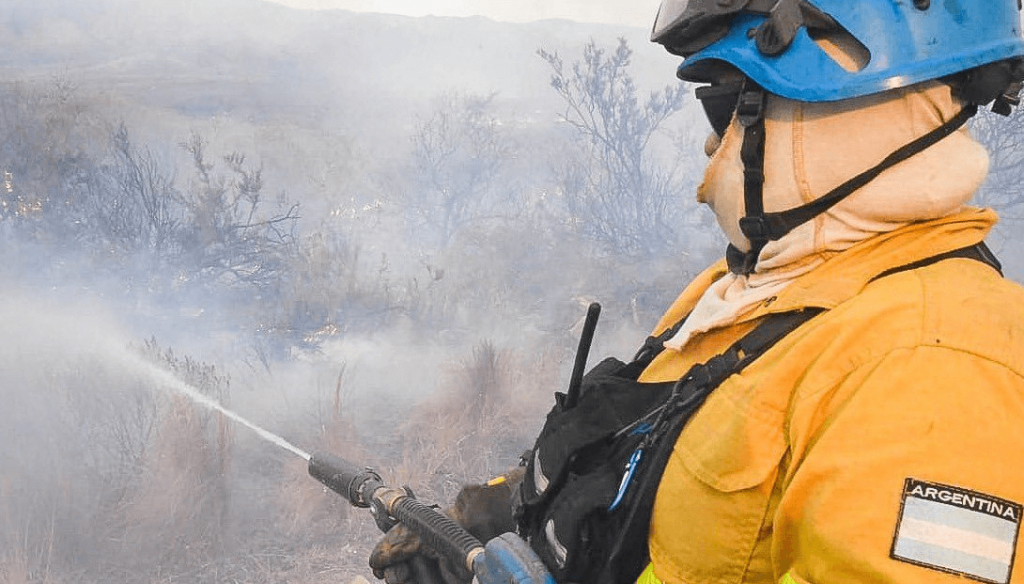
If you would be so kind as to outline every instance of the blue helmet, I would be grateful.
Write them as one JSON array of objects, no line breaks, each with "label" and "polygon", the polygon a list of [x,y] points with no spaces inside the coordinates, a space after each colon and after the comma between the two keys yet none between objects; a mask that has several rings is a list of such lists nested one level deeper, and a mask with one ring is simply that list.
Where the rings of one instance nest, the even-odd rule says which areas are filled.
[{"label": "blue helmet", "polygon": [[[1024,75],[1024,44],[1020,30],[1020,0],[663,0],[651,38],[684,59],[677,73],[682,80],[711,84],[695,90],[716,133],[721,136],[735,119],[744,130],[741,157],[744,169],[744,215],[738,225],[751,246],[743,252],[730,244],[727,254],[731,271],[742,275],[755,271],[761,249],[837,204],[886,170],[928,148],[963,126],[982,106],[993,102],[992,110],[1007,116],[1018,103]],[[959,114],[890,154],[884,160],[809,203],[779,212],[766,212],[763,201],[766,94],[807,102],[829,102],[869,95],[936,79],[950,83],[964,106]]]},{"label": "blue helmet", "polygon": [[1021,37],[1019,0],[791,0],[663,0],[651,38],[685,59],[677,73],[682,80],[710,83],[718,78],[727,63],[771,93],[798,101],[823,102],[857,97],[956,74],[990,64],[1024,57],[1024,41]]}]

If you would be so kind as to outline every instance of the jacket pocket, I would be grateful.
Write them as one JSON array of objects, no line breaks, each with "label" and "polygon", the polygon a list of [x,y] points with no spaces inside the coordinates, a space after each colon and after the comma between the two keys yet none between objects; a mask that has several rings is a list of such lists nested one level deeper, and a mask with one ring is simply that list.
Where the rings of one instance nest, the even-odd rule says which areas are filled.
[{"label": "jacket pocket", "polygon": [[739,583],[748,575],[771,579],[769,548],[771,498],[779,467],[786,450],[783,414],[762,409],[745,409],[732,402],[727,395],[714,395],[688,424],[677,442],[659,487],[652,524],[651,551],[658,570],[681,582]]},{"label": "jacket pocket", "polygon": [[784,414],[762,410],[742,412],[726,399],[711,401],[691,420],[677,442],[673,456],[678,457],[688,471],[715,490],[727,493],[748,489],[760,484],[777,468],[786,449],[783,426]]}]

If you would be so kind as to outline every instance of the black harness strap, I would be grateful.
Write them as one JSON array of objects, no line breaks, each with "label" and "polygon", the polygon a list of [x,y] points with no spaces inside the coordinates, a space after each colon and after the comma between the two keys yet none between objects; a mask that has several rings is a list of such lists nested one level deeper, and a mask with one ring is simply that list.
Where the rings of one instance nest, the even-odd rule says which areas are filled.
[{"label": "black harness strap", "polygon": [[871,282],[899,272],[906,271],[928,266],[947,259],[960,258],[978,261],[993,268],[1002,276],[1002,268],[1001,264],[985,243],[981,242],[974,245],[929,257],[906,265],[887,270],[874,277]]},{"label": "black harness strap", "polygon": [[664,343],[676,335],[688,318],[688,315],[657,336],[652,335],[647,337],[642,345],[635,355],[631,364],[642,364],[641,370],[649,365],[653,360],[664,348]]},{"label": "black harness strap", "polygon": [[[912,263],[887,270],[874,277],[872,281],[900,272],[927,266],[946,259],[959,258],[976,260],[991,267],[1002,275],[1002,265],[984,241],[974,245],[929,257]],[[665,343],[676,335],[686,321],[687,316],[658,335],[647,337],[633,359],[633,363],[642,363],[645,369],[661,351]],[[743,260],[734,256],[726,259],[730,266],[735,261]],[[743,254],[730,245],[728,252]]]},{"label": "black harness strap", "polygon": [[[976,260],[993,268],[1002,275],[1002,267],[997,258],[983,241],[974,245],[929,257],[906,265],[889,269],[875,276],[872,281],[900,272],[927,266],[946,259],[959,258]],[[676,335],[686,321],[685,317],[657,336],[652,335],[647,337],[642,345],[635,355],[630,365],[641,365],[640,370],[647,367],[661,351],[665,343]],[[742,261],[742,258],[730,257],[726,260],[731,266],[733,261]],[[730,246],[727,252],[743,253]]]}]

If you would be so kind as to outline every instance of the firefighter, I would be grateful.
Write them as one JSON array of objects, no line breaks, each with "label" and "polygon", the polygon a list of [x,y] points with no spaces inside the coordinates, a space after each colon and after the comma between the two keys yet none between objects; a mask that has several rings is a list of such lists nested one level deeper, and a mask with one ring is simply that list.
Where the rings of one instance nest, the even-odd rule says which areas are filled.
[{"label": "firefighter", "polygon": [[[477,507],[464,498],[449,513],[471,526],[488,520],[493,531],[519,527],[559,581],[671,583],[1024,582],[1020,533],[1024,497],[1024,288],[1003,278],[984,240],[997,220],[996,213],[967,204],[986,176],[988,156],[964,126],[980,106],[1009,115],[1024,77],[1019,0],[664,0],[651,39],[684,59],[677,76],[695,84],[713,130],[706,148],[710,158],[697,200],[710,206],[730,243],[723,259],[695,279],[668,310],[638,359],[608,374],[600,366],[589,374],[591,389],[624,378],[614,396],[643,384],[689,391],[687,415],[643,416],[625,429],[653,428],[669,445],[629,466],[620,483],[574,495],[599,499],[599,512],[568,514],[566,468],[591,454],[593,444],[555,456],[552,440],[567,440],[566,424],[592,424],[557,405],[514,489],[506,481],[485,489],[500,503]],[[406,561],[423,549],[398,528],[376,547],[370,565],[392,584],[419,579]],[[609,522],[623,493],[642,521]],[[632,480],[635,469],[656,473],[654,481]],[[797,319],[783,331],[774,324],[795,314]]]}]

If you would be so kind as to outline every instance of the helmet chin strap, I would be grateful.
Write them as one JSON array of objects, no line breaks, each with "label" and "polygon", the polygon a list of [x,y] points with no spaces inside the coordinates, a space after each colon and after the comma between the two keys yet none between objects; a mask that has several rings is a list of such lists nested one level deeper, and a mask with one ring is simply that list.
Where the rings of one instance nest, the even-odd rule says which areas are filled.
[{"label": "helmet chin strap", "polygon": [[779,240],[794,229],[823,213],[895,165],[908,159],[942,140],[963,126],[979,110],[977,105],[967,105],[955,116],[939,127],[901,147],[873,167],[852,178],[816,200],[798,207],[781,212],[767,213],[764,209],[764,189],[765,115],[767,92],[749,79],[740,95],[736,113],[738,121],[745,130],[740,156],[744,167],[744,193],[745,215],[739,222],[742,233],[751,242],[750,251],[744,252],[729,244],[726,256],[730,271],[741,276],[754,273],[759,255],[769,241]]},{"label": "helmet chin strap", "polygon": [[746,275],[753,272],[759,255],[769,240],[769,233],[761,228],[762,220],[766,215],[764,208],[764,165],[766,134],[765,113],[767,102],[767,93],[758,85],[749,79],[740,94],[736,111],[737,120],[744,129],[744,136],[740,153],[744,171],[744,194],[745,216],[739,220],[741,230],[752,246],[745,254],[730,244],[726,257],[735,259],[737,253],[741,255],[743,261],[735,267],[730,259],[730,270]]}]

